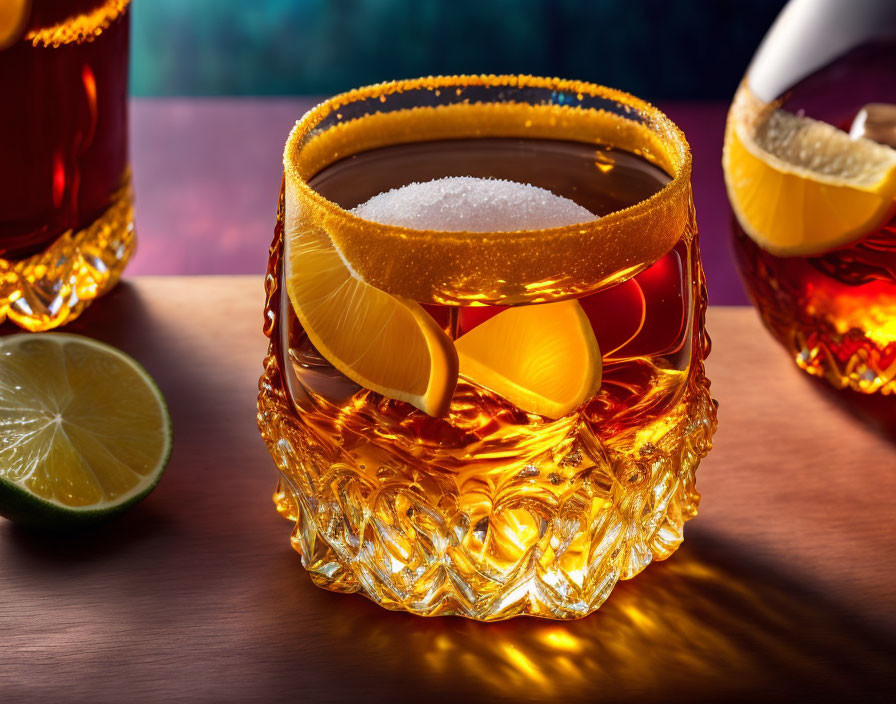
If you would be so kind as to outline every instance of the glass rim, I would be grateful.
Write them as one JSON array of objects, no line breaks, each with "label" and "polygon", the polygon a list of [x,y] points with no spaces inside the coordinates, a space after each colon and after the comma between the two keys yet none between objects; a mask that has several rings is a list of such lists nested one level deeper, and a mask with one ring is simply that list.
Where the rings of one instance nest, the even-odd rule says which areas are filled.
[{"label": "glass rim", "polygon": [[47,20],[47,24],[40,26],[28,26],[32,21],[30,7],[26,5],[23,17],[24,25],[24,34],[21,38],[35,47],[56,48],[71,44],[82,44],[94,41],[124,15],[130,8],[131,0],[103,0],[90,7],[81,8],[73,13],[67,8],[50,9],[52,13]]},{"label": "glass rim", "polygon": [[[329,98],[305,113],[295,124],[286,143],[283,156],[285,192],[303,206],[303,215],[323,228],[351,267],[363,280],[390,293],[443,302],[453,297],[442,291],[429,291],[423,282],[403,283],[388,275],[379,276],[374,266],[363,266],[363,260],[375,259],[371,242],[435,248],[467,247],[501,240],[505,259],[512,248],[524,249],[534,241],[551,242],[565,249],[604,245],[612,250],[629,249],[633,255],[593,268],[593,276],[571,275],[577,281],[569,295],[576,295],[628,279],[660,258],[680,239],[688,218],[692,156],[683,132],[663,113],[650,103],[623,91],[583,81],[522,75],[456,75],[391,81],[358,88]],[[559,136],[552,138],[614,146],[639,154],[669,173],[670,181],[652,195],[632,205],[584,223],[550,228],[507,231],[445,231],[387,225],[359,217],[318,193],[308,181],[322,169],[346,157],[378,146],[434,139],[426,136],[389,141],[386,137],[373,146],[359,147],[346,140],[340,145],[349,151],[330,151],[310,171],[303,154],[315,140],[333,130],[380,116],[425,111],[429,107],[403,107],[387,112],[369,112],[342,122],[342,108],[369,100],[375,107],[400,93],[431,91],[437,96],[446,89],[455,89],[459,97],[465,89],[496,90],[496,97],[441,103],[431,109],[455,109],[476,112],[476,108],[527,108],[548,114],[535,137],[550,139],[554,128]],[[457,298],[487,302],[535,302],[561,297],[555,292],[528,281],[520,284],[527,292],[464,291]],[[527,101],[524,96],[502,97],[500,90],[550,90],[550,99],[537,103]],[[570,126],[588,126],[592,139],[577,139]],[[584,107],[586,100],[604,101],[608,107]],[[337,123],[323,128],[324,122],[336,115]],[[472,133],[463,137],[503,135]],[[569,121],[567,128],[554,127],[559,122]],[[505,136],[526,137],[519,133]]]}]

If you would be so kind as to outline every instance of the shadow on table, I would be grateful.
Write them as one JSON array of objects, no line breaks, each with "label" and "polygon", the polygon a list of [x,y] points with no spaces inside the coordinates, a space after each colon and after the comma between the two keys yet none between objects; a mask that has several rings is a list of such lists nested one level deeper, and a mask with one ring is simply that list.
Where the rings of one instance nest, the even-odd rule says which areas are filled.
[{"label": "shadow on table", "polygon": [[850,389],[836,389],[824,380],[806,374],[802,374],[818,395],[873,429],[891,442],[896,443],[896,395],[870,394],[863,394]]},{"label": "shadow on table", "polygon": [[[131,543],[138,543],[145,537],[178,533],[195,516],[213,516],[221,511],[216,505],[231,498],[226,492],[208,492],[195,481],[196,477],[212,470],[203,441],[219,429],[228,429],[216,438],[221,446],[232,446],[235,459],[242,439],[248,435],[260,446],[261,441],[254,423],[256,384],[254,377],[239,385],[238,375],[207,363],[210,350],[227,347],[198,328],[194,331],[188,326],[178,326],[152,310],[137,287],[124,280],[107,295],[96,301],[76,320],[62,328],[61,332],[84,335],[105,342],[135,357],[147,370],[162,390],[172,418],[174,445],[169,465],[159,485],[148,499],[108,522],[72,531],[40,531],[9,525],[0,518],[0,529],[6,529],[15,547],[37,559],[89,562],[122,551]],[[231,406],[222,400],[239,397],[246,409],[246,417],[234,419]],[[184,300],[184,315],[201,315]],[[16,332],[17,328],[7,324],[0,326],[0,334]],[[258,327],[260,332],[262,318],[259,312]],[[221,384],[221,375],[227,379],[228,384]]]},{"label": "shadow on table", "polygon": [[[128,282],[122,281],[109,293],[92,303],[78,318],[64,326],[49,332],[67,333],[87,336],[119,348],[143,362],[141,351],[145,353],[146,340],[155,338],[159,322],[151,316],[138,290]],[[10,321],[0,324],[0,336],[25,332]]]},{"label": "shadow on table", "polygon": [[58,570],[64,565],[73,563],[88,564],[137,546],[141,541],[150,539],[168,530],[168,517],[153,506],[146,504],[139,504],[120,516],[95,524],[72,529],[45,530],[16,525],[7,521],[0,520],[0,535],[4,534],[12,548],[33,563],[43,563],[50,569]]},{"label": "shadow on table", "polygon": [[407,693],[419,687],[429,701],[472,699],[522,701],[563,700],[663,702],[676,701],[810,701],[875,700],[896,683],[892,653],[896,651],[896,639],[868,628],[830,603],[768,573],[766,569],[713,540],[690,539],[668,562],[655,564],[632,581],[619,583],[609,600],[592,616],[572,622],[519,619],[487,625],[454,618],[426,619],[384,611],[360,598],[328,594],[318,600],[323,627],[334,642],[357,643],[365,662],[348,664],[355,677],[381,681],[406,680]]},{"label": "shadow on table", "polygon": [[74,321],[61,328],[61,332],[83,335],[97,339],[124,350],[130,354],[139,354],[138,344],[145,340],[155,323],[136,287],[126,281],[122,281],[110,292],[94,302]]}]

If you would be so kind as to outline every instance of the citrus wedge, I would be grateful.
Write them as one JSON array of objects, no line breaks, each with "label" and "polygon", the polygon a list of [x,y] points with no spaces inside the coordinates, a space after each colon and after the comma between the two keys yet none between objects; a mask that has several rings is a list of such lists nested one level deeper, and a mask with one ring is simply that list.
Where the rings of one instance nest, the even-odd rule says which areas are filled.
[{"label": "citrus wedge", "polygon": [[728,194],[734,211],[745,232],[764,249],[779,256],[807,256],[821,253],[856,240],[879,226],[893,214],[896,195],[896,150],[864,138],[852,140],[847,133],[828,124],[780,110],[774,110],[763,115],[760,121],[751,110],[751,99],[735,100],[726,132],[723,163]]},{"label": "citrus wedge", "polygon": [[286,222],[286,285],[293,308],[308,337],[320,354],[351,380],[388,398],[407,402],[434,417],[446,414],[457,381],[458,365],[457,354],[451,341],[438,324],[418,303],[385,293],[353,277],[325,233],[317,229],[290,226],[291,217],[287,209]]},{"label": "citrus wedge", "polygon": [[602,364],[598,344],[587,316],[577,300],[567,300],[559,302],[510,308],[489,319],[458,339],[456,343],[461,375],[503,397],[525,411],[554,419],[567,415],[588,399],[600,387]]},{"label": "citrus wedge", "polygon": [[167,463],[172,443],[171,425],[163,397],[149,375],[134,360],[118,350],[88,338],[68,334],[50,333],[46,334],[21,334],[0,339],[0,514],[20,522],[49,525],[102,518],[118,512],[146,496],[157,483]]},{"label": "citrus wedge", "polygon": [[30,0],[3,0],[0,4],[0,49],[4,49],[17,41],[25,27],[30,10]]}]

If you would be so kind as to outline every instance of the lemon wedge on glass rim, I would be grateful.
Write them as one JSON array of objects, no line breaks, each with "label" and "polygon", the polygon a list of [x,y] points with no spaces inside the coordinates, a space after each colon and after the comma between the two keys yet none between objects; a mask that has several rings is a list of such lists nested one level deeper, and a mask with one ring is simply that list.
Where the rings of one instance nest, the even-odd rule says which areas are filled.
[{"label": "lemon wedge on glass rim", "polygon": [[723,163],[726,185],[733,210],[745,232],[763,249],[780,256],[808,256],[822,253],[858,239],[877,228],[896,212],[896,150],[864,138],[852,139],[847,133],[828,124],[779,109],[764,108],[744,84],[734,101],[726,130]]},{"label": "lemon wedge on glass rim", "polygon": [[0,338],[0,514],[17,522],[40,525],[64,525],[101,519],[117,513],[145,497],[157,484],[170,456],[172,441],[171,421],[162,394],[146,371],[133,359],[114,348],[83,336],[58,333],[23,334]]}]

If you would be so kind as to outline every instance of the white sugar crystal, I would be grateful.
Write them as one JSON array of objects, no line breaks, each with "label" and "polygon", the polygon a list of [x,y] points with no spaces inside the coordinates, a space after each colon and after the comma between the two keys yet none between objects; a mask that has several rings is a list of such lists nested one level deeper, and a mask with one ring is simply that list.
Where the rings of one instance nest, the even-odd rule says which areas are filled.
[{"label": "white sugar crystal", "polygon": [[353,213],[363,218],[384,224],[429,230],[488,232],[540,229],[581,223],[597,219],[593,213],[569,199],[532,185],[505,180],[464,177],[448,177],[421,183],[415,183],[380,194],[353,209]]}]

